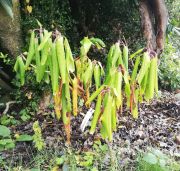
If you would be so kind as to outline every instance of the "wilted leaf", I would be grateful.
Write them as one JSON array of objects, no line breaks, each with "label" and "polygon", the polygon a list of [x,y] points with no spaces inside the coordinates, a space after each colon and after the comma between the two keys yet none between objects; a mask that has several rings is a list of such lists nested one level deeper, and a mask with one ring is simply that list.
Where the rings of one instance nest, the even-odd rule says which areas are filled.
[{"label": "wilted leaf", "polygon": [[92,42],[87,38],[89,37],[86,37],[80,42],[82,46],[81,47],[81,56],[86,56],[92,44]]}]

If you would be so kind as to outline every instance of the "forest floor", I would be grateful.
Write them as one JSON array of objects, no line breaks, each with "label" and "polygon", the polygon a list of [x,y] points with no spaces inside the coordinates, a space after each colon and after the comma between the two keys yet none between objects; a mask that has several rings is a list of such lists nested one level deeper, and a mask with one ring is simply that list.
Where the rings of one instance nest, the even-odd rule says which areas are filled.
[{"label": "forest floor", "polygon": [[[0,162],[4,161],[4,165],[0,165],[5,171],[8,168],[18,167],[25,168],[37,168],[37,164],[41,171],[47,170],[58,169],[54,167],[57,163],[57,160],[63,158],[59,156],[69,155],[69,162],[64,162],[61,170],[68,170],[67,163],[71,163],[71,168],[75,165],[78,167],[74,170],[91,170],[94,168],[98,168],[98,170],[105,170],[110,171],[114,169],[117,170],[136,170],[138,155],[150,149],[158,149],[164,153],[178,161],[180,161],[180,101],[175,95],[168,92],[163,92],[160,98],[154,100],[150,103],[142,103],[139,109],[139,117],[136,121],[131,117],[128,111],[124,111],[122,115],[119,118],[119,125],[117,130],[113,136],[113,142],[109,143],[100,138],[99,129],[95,135],[89,135],[89,127],[88,125],[83,133],[79,128],[84,116],[82,113],[77,117],[72,119],[71,123],[72,127],[71,143],[71,147],[65,146],[66,137],[63,128],[62,130],[63,125],[48,115],[49,111],[44,111],[37,115],[32,121],[24,122],[19,125],[11,127],[12,134],[26,134],[33,135],[33,131],[32,126],[34,121],[38,120],[40,124],[44,141],[45,141],[46,147],[42,152],[37,152],[32,142],[17,142],[16,146],[13,150],[9,151],[0,152],[1,158]],[[86,109],[83,109],[83,113],[86,113]],[[42,113],[46,118],[42,117]],[[73,170],[73,169],[69,169],[69,171]]]}]

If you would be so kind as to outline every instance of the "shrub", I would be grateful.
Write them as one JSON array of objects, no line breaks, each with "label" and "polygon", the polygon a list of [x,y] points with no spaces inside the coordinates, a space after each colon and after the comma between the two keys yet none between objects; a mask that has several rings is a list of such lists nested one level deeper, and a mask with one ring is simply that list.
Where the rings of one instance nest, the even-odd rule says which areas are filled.
[{"label": "shrub", "polygon": [[160,86],[165,89],[173,90],[180,89],[180,66],[179,53],[173,45],[172,43],[168,43],[165,48],[165,50],[162,57],[161,57],[159,69],[159,74]]},{"label": "shrub", "polygon": [[[138,104],[144,100],[148,101],[152,99],[158,92],[157,58],[157,56],[155,52],[149,49],[141,49],[129,56],[129,50],[125,42],[119,41],[112,45],[107,56],[106,69],[105,73],[100,61],[92,60],[88,57],[89,49],[93,47],[100,49],[106,47],[102,39],[85,37],[81,42],[80,53],[79,57],[74,59],[67,38],[61,35],[59,31],[49,32],[41,27],[40,29],[32,30],[29,49],[27,57],[22,54],[18,56],[14,68],[17,73],[17,78],[19,78],[22,86],[25,82],[25,72],[30,69],[34,72],[38,83],[43,82],[50,83],[51,84],[54,101],[54,107],[57,119],[60,121],[61,117],[64,124],[68,142],[70,143],[70,128],[71,112],[75,117],[78,113],[78,99],[84,99],[86,108],[90,108],[92,102],[97,100],[91,127],[90,133],[94,133],[99,119],[100,123],[101,129],[101,134],[104,139],[112,140],[112,132],[116,130],[118,119],[117,113],[122,111],[123,105],[125,104],[135,119],[138,119]],[[90,109],[82,122],[81,128],[83,131],[94,111]],[[129,71],[129,60],[133,65],[131,74]],[[96,90],[91,93],[91,91],[95,86]]]}]

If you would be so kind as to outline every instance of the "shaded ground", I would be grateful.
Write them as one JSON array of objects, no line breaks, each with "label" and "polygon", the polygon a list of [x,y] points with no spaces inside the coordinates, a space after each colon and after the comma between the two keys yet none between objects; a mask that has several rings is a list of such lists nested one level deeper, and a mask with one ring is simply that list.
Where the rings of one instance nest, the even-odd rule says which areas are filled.
[{"label": "shaded ground", "polygon": [[[162,97],[153,101],[153,102],[149,104],[145,103],[140,106],[139,118],[135,121],[125,110],[123,115],[119,117],[119,126],[117,131],[114,135],[114,139],[112,143],[109,143],[109,147],[116,153],[115,156],[119,156],[118,162],[122,166],[126,167],[127,163],[131,166],[131,170],[135,164],[136,154],[141,151],[146,151],[148,147],[153,147],[157,148],[170,155],[178,160],[180,159],[180,148],[179,139],[177,138],[180,133],[180,101],[174,97],[174,94],[164,92]],[[48,116],[44,120],[42,114],[38,114],[36,119],[38,119],[40,123],[43,132],[43,136],[45,140],[47,148],[54,148],[63,149],[66,137],[65,136],[62,123],[59,123]],[[88,126],[83,134],[79,128],[83,118],[82,113],[77,117],[72,119],[71,123],[72,125],[72,135],[71,139],[72,145],[75,150],[84,151],[91,149],[94,140],[100,139],[99,133],[94,136],[89,134]],[[10,152],[6,152],[2,153],[3,158],[10,159],[10,157],[12,161],[12,156],[14,156],[13,163],[23,157],[22,163],[29,163],[35,150],[31,143],[21,143],[23,142],[17,144],[15,149]],[[12,132],[22,134],[26,133],[29,134],[33,134],[32,127],[33,122],[25,123],[16,127],[12,127]],[[108,156],[107,159],[103,159],[104,163],[108,165]],[[43,115],[45,115],[50,111],[44,111]],[[86,113],[84,108],[83,110],[85,114]]]}]

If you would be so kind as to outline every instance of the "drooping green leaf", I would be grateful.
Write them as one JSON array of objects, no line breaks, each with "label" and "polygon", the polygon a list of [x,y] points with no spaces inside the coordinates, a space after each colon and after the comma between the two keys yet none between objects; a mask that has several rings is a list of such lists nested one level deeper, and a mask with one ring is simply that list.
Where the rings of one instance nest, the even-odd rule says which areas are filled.
[{"label": "drooping green leaf", "polygon": [[36,32],[32,31],[30,41],[28,53],[25,66],[26,66],[26,70],[28,68],[32,60],[35,53],[35,33]]},{"label": "drooping green leaf", "polygon": [[137,54],[138,56],[138,54],[143,52],[144,48],[137,50],[136,52],[130,55],[130,59],[133,59]]},{"label": "drooping green leaf", "polygon": [[67,125],[69,122],[69,118],[67,116],[67,110],[68,112],[67,108],[67,104],[66,93],[66,89],[65,84],[63,84],[62,91],[62,107],[63,105],[62,112],[62,119],[64,124]]},{"label": "drooping green leaf", "polygon": [[135,63],[131,77],[131,82],[132,84],[135,80],[137,75],[138,68],[140,61],[140,57],[139,55],[136,59]]},{"label": "drooping green leaf", "polygon": [[16,71],[17,75],[19,75],[21,83],[21,85],[24,85],[25,79],[25,66],[23,61],[21,57],[19,56],[18,55],[16,62],[14,66],[14,70]]},{"label": "drooping green leaf", "polygon": [[58,36],[60,37],[57,37],[56,42],[56,53],[58,60],[59,67],[62,80],[63,84],[66,82],[66,70],[67,72],[66,68],[67,68],[66,64],[65,53],[64,49],[64,45],[63,41],[64,43],[64,38],[62,36]]},{"label": "drooping green leaf", "polygon": [[150,65],[150,57],[148,53],[149,52],[144,52],[143,57],[143,61],[139,72],[137,76],[137,80],[140,85],[144,77],[146,72],[148,69]]},{"label": "drooping green leaf", "polygon": [[92,44],[92,42],[87,38],[89,37],[84,37],[84,39],[80,42],[82,46],[81,45],[80,52],[81,59],[86,56],[87,56],[87,54]]},{"label": "drooping green leaf", "polygon": [[101,112],[101,108],[102,96],[103,95],[99,94],[98,99],[96,103],[96,106],[93,118],[91,125],[90,133],[93,134],[95,131],[96,126],[99,116]]},{"label": "drooping green leaf", "polygon": [[99,94],[105,87],[105,85],[103,85],[94,92],[93,93],[90,97],[86,103],[86,105],[92,102]]},{"label": "drooping green leaf", "polygon": [[42,53],[41,58],[41,65],[45,65],[50,51],[51,46],[52,45],[48,43],[51,41],[48,40],[45,44],[43,49],[42,50],[41,55]]},{"label": "drooping green leaf", "polygon": [[49,37],[50,38],[52,34],[52,32],[47,32],[49,33],[45,34],[41,40],[40,46],[39,44],[37,51],[38,50],[39,51],[43,49],[45,45],[48,41]]},{"label": "drooping green leaf", "polygon": [[36,80],[37,82],[41,82],[44,76],[45,71],[46,67],[46,65],[41,65],[41,59],[40,52],[38,50],[38,40],[36,37],[35,42],[35,53],[36,67],[35,71],[36,75]]},{"label": "drooping green leaf", "polygon": [[86,87],[91,83],[93,71],[93,65],[91,61],[89,60],[87,69],[86,70],[83,74],[82,78],[83,77],[84,88],[85,87]]},{"label": "drooping green leaf", "polygon": [[101,71],[99,65],[95,65],[94,70],[94,77],[96,88],[97,90],[101,84]]},{"label": "drooping green leaf", "polygon": [[116,64],[118,59],[121,54],[121,51],[119,46],[119,42],[118,41],[115,45],[115,47],[112,58],[111,65],[113,68]]},{"label": "drooping green leaf", "polygon": [[56,52],[56,47],[55,43],[52,43],[52,47],[51,50],[52,48],[51,54],[49,62],[50,61],[49,67],[50,65],[50,72],[52,85],[53,93],[54,94],[56,93],[59,87],[59,76],[60,70],[59,72],[58,58]]},{"label": "drooping green leaf", "polygon": [[99,49],[106,47],[105,43],[100,39],[98,38],[94,38],[94,37],[89,40],[92,42],[96,47],[97,45],[98,50]]},{"label": "drooping green leaf", "polygon": [[123,62],[126,69],[128,72],[128,48],[129,47],[125,46],[123,48]]},{"label": "drooping green leaf", "polygon": [[108,138],[110,142],[112,139],[112,118],[111,113],[112,107],[111,109],[113,99],[110,93],[108,93],[107,96],[107,100],[105,104],[104,105],[104,111],[102,116],[101,119],[102,122],[101,133],[103,137],[104,138]]},{"label": "drooping green leaf", "polygon": [[118,70],[115,74],[114,85],[114,87],[117,93],[117,96],[115,102],[116,100],[116,105],[117,109],[121,108],[119,107],[122,106],[122,98],[123,100],[122,95],[122,73],[119,71]]},{"label": "drooping green leaf", "polygon": [[108,75],[110,71],[109,71],[112,66],[112,59],[115,48],[115,45],[112,45],[108,53],[107,57],[106,70],[106,74]]},{"label": "drooping green leaf", "polygon": [[65,93],[67,104],[67,112],[71,112],[72,108],[71,102],[70,91],[69,80],[67,75],[66,81],[67,81],[65,85]]},{"label": "drooping green leaf", "polygon": [[69,72],[74,72],[75,70],[74,60],[73,57],[69,43],[67,39],[68,38],[65,38],[64,43],[65,50],[66,54],[66,63],[68,72],[71,71]]}]

